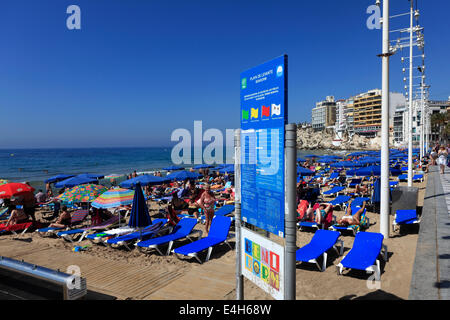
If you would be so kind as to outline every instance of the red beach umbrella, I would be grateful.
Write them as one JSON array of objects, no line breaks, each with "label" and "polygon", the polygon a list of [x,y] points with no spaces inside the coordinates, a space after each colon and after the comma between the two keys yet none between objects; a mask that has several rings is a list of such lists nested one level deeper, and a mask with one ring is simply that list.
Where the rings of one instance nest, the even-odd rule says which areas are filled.
[{"label": "red beach umbrella", "polygon": [[14,197],[12,196],[22,195],[34,191],[34,188],[26,184],[20,183],[6,183],[8,184],[1,185],[0,188],[0,199],[9,198]]}]

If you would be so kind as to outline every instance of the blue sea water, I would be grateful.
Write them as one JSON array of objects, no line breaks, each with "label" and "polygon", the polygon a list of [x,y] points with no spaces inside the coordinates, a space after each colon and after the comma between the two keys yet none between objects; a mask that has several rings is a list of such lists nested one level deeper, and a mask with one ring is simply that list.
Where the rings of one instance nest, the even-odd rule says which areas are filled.
[{"label": "blue sea water", "polygon": [[35,181],[44,180],[52,176],[59,174],[96,173],[106,175],[114,173],[119,174],[128,174],[134,171],[148,171],[157,170],[172,164],[170,148],[94,148],[84,149],[80,148],[78,149],[5,149],[0,150],[0,178],[16,181]]},{"label": "blue sea water", "polygon": [[[138,172],[148,172],[161,170],[163,168],[172,165],[171,155],[172,149],[168,147],[166,148],[98,148],[56,149],[0,149],[0,179],[6,179],[16,182],[30,182],[33,187],[42,188],[44,180],[58,174],[72,174],[89,173],[105,175],[112,174],[130,174],[135,170]],[[306,150],[298,150],[298,157],[311,153],[321,155],[319,154],[333,153],[322,150],[310,151]],[[183,165],[190,168],[195,165]],[[227,155],[228,162],[231,155]]]}]

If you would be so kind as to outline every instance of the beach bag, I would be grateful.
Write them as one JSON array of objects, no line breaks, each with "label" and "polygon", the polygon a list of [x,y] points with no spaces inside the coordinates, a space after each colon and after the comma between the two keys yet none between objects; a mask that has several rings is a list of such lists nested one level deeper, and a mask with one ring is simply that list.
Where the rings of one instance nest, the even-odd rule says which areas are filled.
[{"label": "beach bag", "polygon": [[304,200],[301,200],[297,208],[297,219],[300,220],[304,219],[304,217],[309,205],[308,201]]}]

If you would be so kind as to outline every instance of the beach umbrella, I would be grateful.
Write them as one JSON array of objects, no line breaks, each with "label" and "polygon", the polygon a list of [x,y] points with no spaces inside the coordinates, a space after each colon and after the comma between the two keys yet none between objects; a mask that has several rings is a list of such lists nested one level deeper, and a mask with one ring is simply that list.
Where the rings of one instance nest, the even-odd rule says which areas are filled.
[{"label": "beach umbrella", "polygon": [[55,185],[56,188],[63,188],[65,187],[70,188],[74,187],[78,185],[89,184],[98,181],[96,178],[91,178],[84,175],[79,175],[57,182]]},{"label": "beach umbrella", "polygon": [[234,165],[232,164],[230,165],[228,165],[223,168],[219,170],[217,171],[222,174],[229,173],[233,173],[235,172]]},{"label": "beach umbrella", "polygon": [[306,162],[307,160],[303,158],[297,158],[297,162]]},{"label": "beach umbrella", "polygon": [[184,168],[182,167],[176,166],[172,165],[174,166],[171,166],[163,168],[163,170],[171,171],[184,170]]},{"label": "beach umbrella", "polygon": [[76,186],[66,191],[56,198],[62,201],[75,202],[91,202],[95,200],[100,195],[108,190],[107,188],[101,185],[91,184],[85,184],[83,185]]},{"label": "beach umbrella", "polygon": [[306,168],[302,167],[297,167],[297,175],[300,176],[311,176],[315,174],[315,172]]},{"label": "beach umbrella", "polygon": [[[356,170],[352,173],[358,176],[380,176],[381,172],[381,167],[378,165],[373,165],[371,166],[363,167]],[[398,175],[399,171],[401,175],[401,170],[394,168],[390,168],[390,171],[392,175]],[[349,174],[349,173],[350,172],[346,173]]]},{"label": "beach umbrella", "polygon": [[26,184],[20,183],[5,183],[7,184],[0,185],[0,199],[11,198],[11,197],[26,194],[32,192],[34,192],[34,188]]},{"label": "beach umbrella", "polygon": [[374,187],[372,197],[372,202],[375,203],[380,203],[381,195],[381,190],[380,181],[378,178],[374,183]]},{"label": "beach umbrella", "polygon": [[229,165],[223,164],[221,165],[219,165],[211,169],[211,171],[219,171],[219,170],[224,168],[228,166]]},{"label": "beach umbrella", "polygon": [[327,158],[318,158],[316,161],[319,163],[326,163],[326,164],[335,162],[335,159]]},{"label": "beach umbrella", "polygon": [[199,169],[212,168],[213,166],[205,164],[201,164],[193,167],[195,168],[193,169]]},{"label": "beach umbrella", "polygon": [[105,176],[104,175],[104,179],[114,179],[119,178],[125,176],[125,174],[110,174]]},{"label": "beach umbrella", "polygon": [[132,204],[132,208],[128,225],[133,228],[139,228],[140,231],[145,227],[151,224],[151,219],[149,215],[148,208],[142,191],[141,184],[137,183],[135,192]]},{"label": "beach umbrella", "polygon": [[128,205],[132,204],[135,192],[134,190],[119,188],[113,189],[107,191],[103,193],[92,202],[91,206],[97,208],[104,208],[102,209],[114,208],[123,205]]},{"label": "beach umbrella", "polygon": [[8,183],[9,183],[9,181],[5,179],[0,179],[0,185],[2,185]]},{"label": "beach umbrella", "polygon": [[343,168],[352,168],[360,166],[357,162],[347,161],[340,161],[342,162],[338,162],[330,164],[330,167]]},{"label": "beach umbrella", "polygon": [[55,176],[54,176],[45,180],[45,183],[52,183],[68,179],[69,178],[74,177],[74,175],[60,174]]},{"label": "beach umbrella", "polygon": [[198,179],[201,175],[195,172],[185,171],[176,171],[178,172],[173,172],[165,177],[171,181],[174,180],[182,181],[188,179]]},{"label": "beach umbrella", "polygon": [[310,155],[306,155],[303,157],[310,158],[317,158],[318,156],[317,155],[309,154]]},{"label": "beach umbrella", "polygon": [[135,187],[138,183],[142,186],[153,185],[159,185],[169,181],[171,180],[166,177],[158,177],[153,175],[147,175],[149,174],[138,176],[137,177],[124,181],[118,185],[123,188],[131,188]]}]

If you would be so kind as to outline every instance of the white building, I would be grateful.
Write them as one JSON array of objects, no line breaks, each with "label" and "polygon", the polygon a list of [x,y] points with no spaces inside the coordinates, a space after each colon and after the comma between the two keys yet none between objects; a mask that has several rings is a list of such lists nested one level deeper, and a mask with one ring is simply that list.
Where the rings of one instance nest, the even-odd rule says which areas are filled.
[{"label": "white building", "polygon": [[335,125],[336,119],[336,103],[333,96],[326,96],[326,100],[316,103],[316,107],[312,109],[312,119],[311,123],[314,130],[322,130],[330,127]]}]

